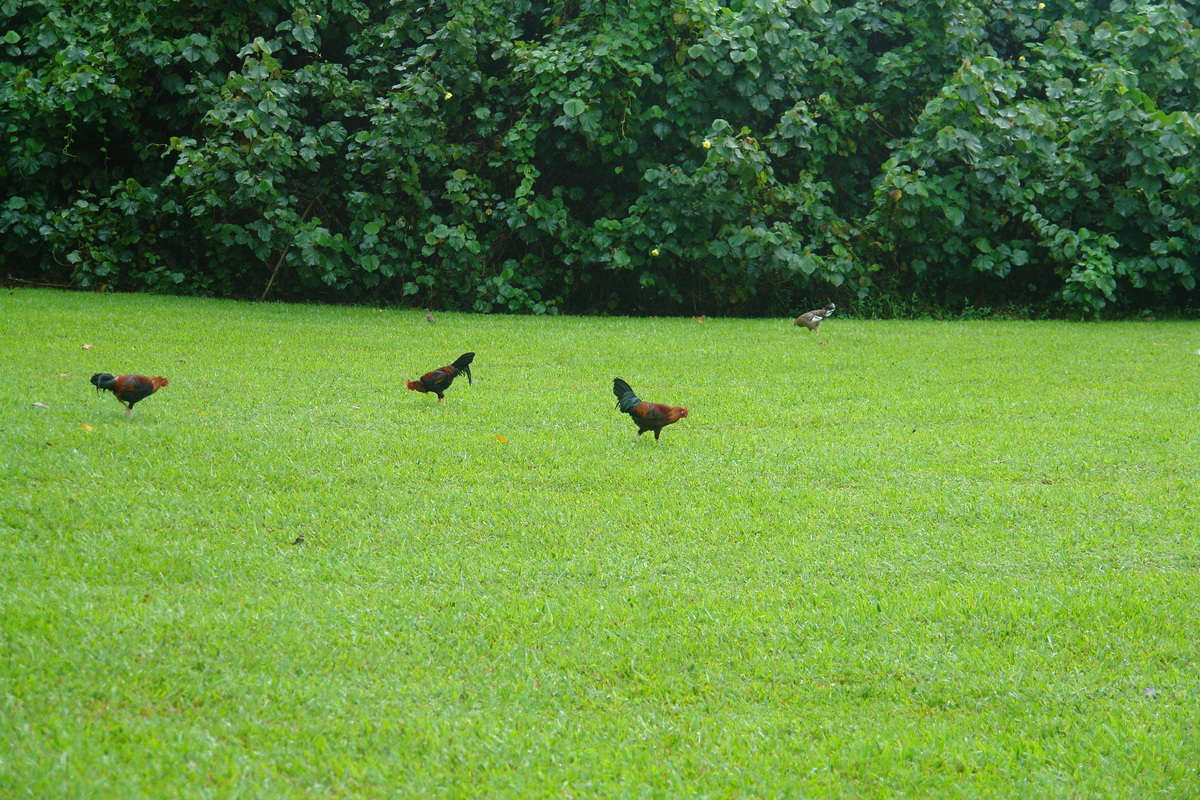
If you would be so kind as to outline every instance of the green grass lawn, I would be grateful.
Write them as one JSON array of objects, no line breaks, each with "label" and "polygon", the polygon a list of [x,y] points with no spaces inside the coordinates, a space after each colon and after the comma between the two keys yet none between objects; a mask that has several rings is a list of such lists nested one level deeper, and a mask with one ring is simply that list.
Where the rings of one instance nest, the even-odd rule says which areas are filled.
[{"label": "green grass lawn", "polygon": [[[0,796],[17,798],[284,797],[1195,797],[1200,795],[1200,325],[1193,323],[870,322],[835,316],[814,336],[782,320],[533,318],[440,314],[434,326],[419,312],[3,289],[0,303]],[[614,408],[612,377],[625,377],[641,397],[691,409],[657,444]],[[87,382],[96,371],[169,376],[171,385],[137,405],[133,418]],[[458,378],[441,406],[403,381],[475,350],[475,386]]]}]

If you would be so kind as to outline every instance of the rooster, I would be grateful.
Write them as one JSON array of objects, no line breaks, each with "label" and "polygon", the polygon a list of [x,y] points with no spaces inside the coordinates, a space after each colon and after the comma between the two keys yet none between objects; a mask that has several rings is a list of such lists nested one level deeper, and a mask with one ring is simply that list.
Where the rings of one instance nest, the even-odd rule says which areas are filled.
[{"label": "rooster", "polygon": [[613,392],[617,399],[617,407],[621,412],[629,414],[638,427],[638,437],[647,430],[653,430],[656,442],[663,427],[676,422],[680,419],[688,416],[688,409],[643,401],[636,396],[629,384],[619,378],[613,378]]},{"label": "rooster", "polygon": [[433,392],[437,395],[439,404],[444,401],[444,393],[459,374],[465,372],[468,378],[469,385],[473,384],[470,367],[475,354],[471,352],[463,354],[449,366],[445,366],[425,374],[415,381],[409,379],[406,383],[409,390],[417,391],[423,393]]},{"label": "rooster", "polygon": [[836,307],[832,302],[824,308],[806,312],[795,319],[793,325],[805,327],[812,331],[816,331],[823,320],[833,315]]},{"label": "rooster", "polygon": [[115,376],[107,373],[96,373],[91,377],[90,381],[96,388],[97,393],[101,390],[111,391],[119,401],[127,405],[126,415],[131,418],[134,405],[154,393],[159,389],[168,385],[168,378],[159,376],[152,377],[136,374]]}]

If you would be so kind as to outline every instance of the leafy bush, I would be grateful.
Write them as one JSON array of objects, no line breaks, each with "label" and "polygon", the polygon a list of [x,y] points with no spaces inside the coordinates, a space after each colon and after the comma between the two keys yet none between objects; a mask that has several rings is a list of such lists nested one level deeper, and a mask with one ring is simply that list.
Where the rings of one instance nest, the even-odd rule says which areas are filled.
[{"label": "leafy bush", "polygon": [[1,166],[0,247],[10,277],[137,290],[385,302],[510,312],[782,313],[829,298],[897,307],[916,295],[935,305],[1024,303],[1079,313],[1193,302],[1200,243],[1196,108],[1200,18],[1180,3],[877,0],[680,0],[619,6],[588,0],[380,4],[350,0],[188,5],[129,0],[0,0],[0,101],[8,143]]},{"label": "leafy bush", "polygon": [[[1005,280],[1035,297],[1052,294],[1077,309],[1099,310],[1121,298],[1158,300],[1194,289],[1200,232],[1195,157],[1200,140],[1195,118],[1185,109],[1197,108],[1198,42],[1179,6],[1139,7],[1111,4],[1125,33],[1117,35],[1113,19],[1094,14],[1034,26],[1047,30],[1041,41],[1029,42],[1013,63],[991,56],[965,61],[954,77],[924,108],[912,131],[883,166],[874,221],[890,231],[896,248],[915,271],[932,271],[944,281],[968,283],[977,275]],[[1166,69],[1146,70],[1146,51],[1157,52]]]}]

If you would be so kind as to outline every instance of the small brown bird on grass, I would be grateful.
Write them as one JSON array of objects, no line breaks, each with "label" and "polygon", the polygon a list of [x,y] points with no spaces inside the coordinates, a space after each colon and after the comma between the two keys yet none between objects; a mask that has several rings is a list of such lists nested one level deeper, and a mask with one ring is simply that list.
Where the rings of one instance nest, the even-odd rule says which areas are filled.
[{"label": "small brown bird on grass", "polygon": [[138,374],[116,376],[106,373],[96,373],[91,377],[90,381],[96,388],[97,393],[101,390],[111,391],[117,398],[121,402],[127,406],[126,415],[131,418],[134,405],[162,388],[168,385],[168,378],[160,376],[150,377]]},{"label": "small brown bird on grass", "polygon": [[809,311],[801,315],[794,320],[794,325],[808,328],[811,331],[816,331],[823,320],[833,315],[836,307],[834,303],[830,303],[826,308]]},{"label": "small brown bird on grass", "polygon": [[431,311],[427,310],[425,316],[426,321],[431,324],[437,323],[434,316]]}]

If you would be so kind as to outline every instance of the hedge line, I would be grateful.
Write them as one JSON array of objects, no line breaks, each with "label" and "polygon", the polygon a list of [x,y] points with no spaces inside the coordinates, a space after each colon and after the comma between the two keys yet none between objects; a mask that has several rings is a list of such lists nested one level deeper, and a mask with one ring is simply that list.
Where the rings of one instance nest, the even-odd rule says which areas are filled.
[{"label": "hedge line", "polygon": [[1200,254],[1199,12],[1184,2],[949,0],[779,0],[365,2],[361,0],[244,3],[137,0],[0,0],[0,117],[4,146],[0,175],[0,249],[7,278],[98,287],[249,297],[367,301],[487,311],[770,314],[833,298],[879,309],[909,304],[1021,304],[1070,314],[1195,304]]}]

